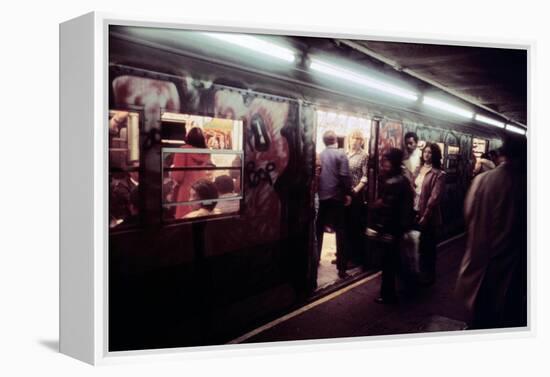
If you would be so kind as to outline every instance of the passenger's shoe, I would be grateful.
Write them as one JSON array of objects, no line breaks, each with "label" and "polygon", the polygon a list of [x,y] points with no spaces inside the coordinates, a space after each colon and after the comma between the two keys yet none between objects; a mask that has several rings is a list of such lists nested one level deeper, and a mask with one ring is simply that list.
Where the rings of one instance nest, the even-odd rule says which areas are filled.
[{"label": "passenger's shoe", "polygon": [[333,259],[332,261],[331,259],[331,264],[337,264],[337,259]]}]

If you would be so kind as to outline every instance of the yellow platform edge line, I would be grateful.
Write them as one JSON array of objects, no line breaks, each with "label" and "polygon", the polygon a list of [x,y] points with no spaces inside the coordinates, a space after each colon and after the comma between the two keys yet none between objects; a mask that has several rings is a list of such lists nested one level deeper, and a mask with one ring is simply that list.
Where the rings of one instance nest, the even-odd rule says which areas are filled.
[{"label": "yellow platform edge line", "polygon": [[315,307],[333,299],[351,290],[352,289],[378,277],[381,275],[381,270],[371,275],[359,280],[336,291],[313,302],[306,305],[272,321],[245,334],[228,342],[227,344],[238,344],[277,325],[303,313]]}]

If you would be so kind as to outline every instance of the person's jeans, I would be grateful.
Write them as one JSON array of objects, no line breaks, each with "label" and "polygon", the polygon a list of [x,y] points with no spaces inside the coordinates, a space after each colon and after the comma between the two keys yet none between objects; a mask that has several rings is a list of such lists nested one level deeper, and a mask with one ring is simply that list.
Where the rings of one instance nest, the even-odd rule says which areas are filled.
[{"label": "person's jeans", "polygon": [[347,261],[345,249],[345,214],[343,202],[335,199],[320,200],[319,209],[316,226],[317,244],[317,249],[319,260],[321,255],[324,231],[325,226],[329,225],[334,229],[336,236],[336,244],[337,248],[336,257],[337,261],[336,265],[339,272],[346,272]]}]

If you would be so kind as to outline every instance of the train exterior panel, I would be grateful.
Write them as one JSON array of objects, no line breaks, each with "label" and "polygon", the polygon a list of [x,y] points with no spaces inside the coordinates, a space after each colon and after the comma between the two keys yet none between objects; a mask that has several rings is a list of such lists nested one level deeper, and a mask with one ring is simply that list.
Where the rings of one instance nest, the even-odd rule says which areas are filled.
[{"label": "train exterior panel", "polygon": [[[375,199],[379,155],[391,146],[402,148],[404,133],[415,131],[421,140],[439,143],[443,146],[444,164],[448,174],[442,208],[445,225],[440,236],[447,238],[462,232],[462,203],[471,178],[473,139],[485,140],[487,149],[498,147],[501,141],[494,132],[477,129],[470,124],[455,123],[391,104],[368,100],[313,82],[299,73],[286,73],[279,68],[268,74],[208,58],[207,54],[191,54],[146,38],[142,40],[131,34],[132,28],[113,28],[109,41],[110,110],[134,113],[137,118],[139,154],[131,168],[110,170],[111,183],[118,175],[133,172],[138,189],[138,206],[135,223],[111,228],[109,239],[109,346],[110,351],[215,344],[223,343],[307,300],[314,290],[316,275],[314,228],[315,211],[313,183],[314,179],[318,110],[348,113],[370,120],[369,200]],[[163,114],[184,114],[242,121],[242,196],[238,213],[230,216],[200,221],[183,221],[167,218],[168,207],[163,204]]]}]

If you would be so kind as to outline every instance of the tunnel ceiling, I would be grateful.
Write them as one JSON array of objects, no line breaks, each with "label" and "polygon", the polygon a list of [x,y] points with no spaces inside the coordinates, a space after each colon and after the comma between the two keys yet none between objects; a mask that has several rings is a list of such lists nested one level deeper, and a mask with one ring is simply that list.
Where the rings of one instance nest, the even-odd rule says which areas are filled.
[{"label": "tunnel ceiling", "polygon": [[[418,75],[471,103],[492,110],[512,121],[527,125],[527,50],[495,48],[392,42],[357,40],[343,40],[328,38],[297,36],[279,36],[274,38],[285,39],[298,49],[305,52],[314,51],[321,51],[339,56],[378,70],[395,78],[409,78],[416,83],[419,89],[431,90],[434,86],[411,76],[407,72]],[[136,37],[157,42],[171,47],[186,48],[186,41],[180,41],[175,33],[180,33],[184,36],[189,32],[159,29],[152,29],[155,33],[150,35],[141,28],[115,27],[117,33],[127,34],[138,33]],[[396,70],[389,65],[372,56],[370,51],[396,64],[400,69]],[[354,47],[349,44],[359,45]]]},{"label": "tunnel ceiling", "polygon": [[485,106],[511,119],[527,125],[527,50],[436,45],[370,41],[354,41],[367,49],[395,62],[401,67],[434,81],[445,87],[454,91],[471,101]]}]

